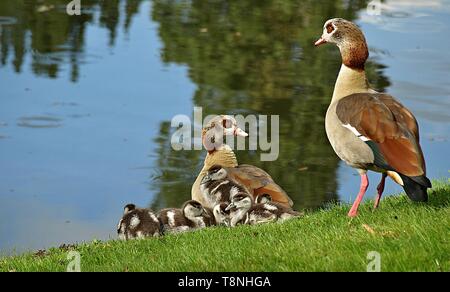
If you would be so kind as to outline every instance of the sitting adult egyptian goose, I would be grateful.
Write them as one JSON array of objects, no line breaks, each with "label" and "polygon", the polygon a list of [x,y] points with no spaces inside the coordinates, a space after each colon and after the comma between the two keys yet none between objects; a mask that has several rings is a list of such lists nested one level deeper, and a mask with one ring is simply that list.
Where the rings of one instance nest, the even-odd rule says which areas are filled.
[{"label": "sitting adult egyptian goose", "polygon": [[178,233],[200,229],[210,226],[214,225],[215,221],[212,212],[206,209],[197,201],[191,200],[184,203],[181,209],[174,208],[170,208],[161,210],[158,214],[158,218],[162,225],[164,233]]},{"label": "sitting adult egyptian goose", "polygon": [[159,236],[162,235],[162,227],[156,215],[150,209],[146,209],[136,208],[136,206],[132,204],[127,204],[124,209],[124,214],[117,227],[118,236],[120,240],[141,239],[147,237]]},{"label": "sitting adult egyptian goose", "polygon": [[251,194],[255,197],[261,194],[270,194],[273,201],[278,202],[286,206],[292,206],[293,202],[282,188],[276,184],[269,174],[257,167],[250,165],[238,165],[236,157],[232,149],[223,142],[223,138],[230,135],[247,137],[249,135],[241,129],[237,127],[237,122],[232,116],[222,115],[214,118],[203,128],[202,137],[203,144],[208,152],[204,162],[204,165],[192,187],[192,199],[199,201],[203,205],[211,209],[215,206],[210,205],[204,196],[200,188],[201,182],[209,169],[216,165],[223,167],[227,170],[228,176],[235,181],[247,188]]},{"label": "sitting adult egyptian goose", "polygon": [[377,188],[378,192],[374,207],[378,207],[384,188],[386,175],[391,177],[394,181],[402,186],[411,200],[423,202],[428,200],[427,188],[431,188],[431,184],[426,175],[425,161],[419,142],[419,131],[417,122],[412,113],[395,98],[387,94],[377,92],[370,88],[365,72],[365,63],[369,55],[367,44],[362,31],[352,22],[337,18],[326,21],[321,38],[314,44],[318,46],[325,43],[334,43],[340,50],[343,63],[336,82],[332,99],[326,115],[326,130],[328,138],[337,155],[350,166],[356,168],[361,176],[360,191],[348,215],[352,217],[356,216],[359,205],[368,187],[367,171],[370,170],[382,173],[381,181]]},{"label": "sitting adult egyptian goose", "polygon": [[273,202],[255,204],[251,196],[244,194],[237,194],[231,198],[231,204],[225,209],[232,212],[231,217],[230,226],[234,227],[239,224],[248,224],[253,225],[274,222],[280,222],[300,216],[301,214],[293,210],[289,207]]}]

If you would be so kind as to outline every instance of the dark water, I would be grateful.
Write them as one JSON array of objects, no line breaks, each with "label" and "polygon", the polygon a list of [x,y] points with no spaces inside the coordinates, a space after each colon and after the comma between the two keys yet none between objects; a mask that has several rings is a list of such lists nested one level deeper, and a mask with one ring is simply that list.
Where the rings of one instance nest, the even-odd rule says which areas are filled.
[{"label": "dark water", "polygon": [[[415,113],[421,126],[422,144],[427,159],[429,176],[435,178],[449,178],[450,82],[450,40],[445,36],[450,26],[450,2],[445,0],[423,1],[387,1],[380,16],[366,13],[367,1],[199,1],[83,0],[83,15],[70,17],[64,11],[69,0],[35,1],[1,0],[0,5],[0,206],[0,253],[8,253],[94,239],[114,238],[116,225],[125,202],[157,208],[179,205],[190,197],[190,189],[205,155],[203,151],[174,151],[171,147],[171,119],[178,114],[193,116],[193,106],[203,106],[203,114],[256,114],[280,116],[280,155],[276,162],[260,162],[260,151],[238,151],[239,162],[260,166],[269,172],[294,200],[298,209],[320,207],[337,200],[348,202],[354,198],[359,185],[359,178],[354,171],[339,162],[328,143],[324,130],[324,117],[340,65],[339,52],[330,45],[315,49],[312,44],[320,34],[325,20],[337,16],[356,21],[365,31],[372,52],[367,72],[374,88],[394,94]],[[372,174],[368,198],[373,197],[379,174]],[[401,190],[390,181],[385,192],[394,193]]]}]

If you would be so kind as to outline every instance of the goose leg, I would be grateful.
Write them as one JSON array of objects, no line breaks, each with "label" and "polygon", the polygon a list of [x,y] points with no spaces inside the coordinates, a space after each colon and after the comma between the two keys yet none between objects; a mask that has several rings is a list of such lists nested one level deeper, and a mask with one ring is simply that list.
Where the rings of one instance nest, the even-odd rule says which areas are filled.
[{"label": "goose leg", "polygon": [[353,204],[353,205],[348,214],[349,217],[356,217],[358,213],[358,208],[366,192],[369,185],[369,183],[367,173],[363,173],[362,175],[361,173],[361,179],[360,190]]},{"label": "goose leg", "polygon": [[378,186],[377,187],[378,194],[375,200],[374,207],[374,209],[378,208],[380,202],[384,189],[385,185],[385,181],[387,174],[383,172],[381,180]]}]

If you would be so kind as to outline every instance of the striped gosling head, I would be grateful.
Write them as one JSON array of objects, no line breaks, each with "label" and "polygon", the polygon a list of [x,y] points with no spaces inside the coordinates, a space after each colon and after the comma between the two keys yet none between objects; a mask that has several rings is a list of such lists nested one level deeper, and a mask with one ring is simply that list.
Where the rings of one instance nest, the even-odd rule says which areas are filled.
[{"label": "striped gosling head", "polygon": [[182,210],[184,216],[189,219],[202,217],[210,215],[208,213],[199,202],[194,200],[189,200],[191,201],[188,201],[183,205]]},{"label": "striped gosling head", "polygon": [[252,206],[254,202],[251,196],[247,194],[239,193],[238,194],[232,197],[231,202],[226,209],[227,211],[230,210],[234,209],[241,210],[249,210]]},{"label": "striped gosling head", "polygon": [[216,222],[216,225],[221,225],[230,226],[230,212],[231,211],[227,210],[228,204],[224,203],[222,203],[217,205],[216,205],[213,210],[214,217]]},{"label": "striped gosling head", "polygon": [[136,205],[132,204],[127,204],[124,208],[124,215],[136,209]]},{"label": "striped gosling head", "polygon": [[207,173],[204,177],[201,182],[202,185],[207,184],[213,181],[219,181],[224,180],[226,179],[228,175],[227,171],[223,168],[217,165],[210,168]]},{"label": "striped gosling head", "polygon": [[263,204],[267,203],[272,202],[272,197],[268,194],[261,194],[263,195],[258,195],[255,200],[255,203],[258,204]]}]

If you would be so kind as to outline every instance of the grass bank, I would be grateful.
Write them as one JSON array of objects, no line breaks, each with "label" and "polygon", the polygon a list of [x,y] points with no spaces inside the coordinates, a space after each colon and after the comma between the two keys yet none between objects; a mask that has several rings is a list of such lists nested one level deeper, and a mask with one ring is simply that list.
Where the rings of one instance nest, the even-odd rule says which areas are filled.
[{"label": "grass bank", "polygon": [[368,262],[367,256],[369,252],[376,251],[381,255],[381,271],[450,271],[450,183],[434,182],[434,188],[430,193],[430,202],[426,204],[411,203],[405,195],[390,197],[383,200],[380,209],[372,212],[372,202],[362,204],[359,217],[351,220],[345,216],[350,206],[334,206],[329,209],[307,214],[305,217],[282,224],[272,224],[261,226],[241,226],[233,229],[219,228],[212,228],[191,233],[154,239],[125,242],[114,241],[108,242],[96,242],[60,248],[34,254],[26,254],[14,257],[0,259],[0,271],[66,271],[68,250],[76,250],[81,254],[81,271],[366,271]]}]

